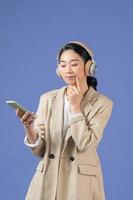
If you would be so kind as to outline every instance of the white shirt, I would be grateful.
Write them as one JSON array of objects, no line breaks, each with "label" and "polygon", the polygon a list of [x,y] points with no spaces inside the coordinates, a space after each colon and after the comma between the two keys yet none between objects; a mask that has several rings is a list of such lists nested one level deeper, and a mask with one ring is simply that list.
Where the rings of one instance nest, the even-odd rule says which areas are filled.
[{"label": "white shirt", "polygon": [[[69,101],[67,99],[66,93],[64,96],[64,119],[63,134],[63,138],[65,136],[67,128],[68,121],[72,118],[78,115],[82,115],[82,113],[81,112],[75,113],[71,113],[70,110],[69,105]],[[28,141],[27,136],[27,134],[24,139],[24,142],[27,146],[32,147],[36,147],[40,142],[40,138],[39,136],[34,144],[30,144]]]}]

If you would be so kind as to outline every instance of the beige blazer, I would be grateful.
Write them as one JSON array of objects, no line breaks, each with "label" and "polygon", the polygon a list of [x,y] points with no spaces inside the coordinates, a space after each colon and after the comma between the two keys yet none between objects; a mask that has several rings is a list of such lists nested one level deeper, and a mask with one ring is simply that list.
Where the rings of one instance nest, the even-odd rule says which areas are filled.
[{"label": "beige blazer", "polygon": [[63,99],[66,87],[66,86],[59,89],[47,92],[40,97],[40,101],[37,112],[37,117],[34,125],[40,139],[40,144],[36,147],[31,149],[33,153],[41,158],[27,192],[25,200],[105,200],[103,179],[99,156],[97,150],[98,145],[103,135],[104,129],[111,115],[113,105],[113,101],[106,96],[96,91],[91,86],[81,102],[82,115],[76,116],[69,121],[67,131],[65,137],[62,137],[63,125],[63,111],[64,103]]}]

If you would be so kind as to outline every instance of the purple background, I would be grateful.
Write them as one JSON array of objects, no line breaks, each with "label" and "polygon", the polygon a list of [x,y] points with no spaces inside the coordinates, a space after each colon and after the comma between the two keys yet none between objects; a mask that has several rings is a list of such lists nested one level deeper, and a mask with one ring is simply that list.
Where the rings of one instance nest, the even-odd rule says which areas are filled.
[{"label": "purple background", "polygon": [[0,199],[9,200],[23,200],[31,179],[35,171],[36,166],[39,160],[31,154],[30,150],[23,144],[24,134],[23,127],[13,111],[4,103],[8,99],[14,99],[32,111],[36,111],[38,104],[40,95],[47,91],[62,87],[66,84],[57,77],[55,72],[56,66],[56,54],[59,48],[65,43],[72,40],[79,40],[88,44],[95,51],[95,59],[98,65],[97,73],[98,83],[98,91],[103,93],[111,98],[114,102],[112,117],[105,130],[104,135],[99,147],[99,152],[103,169],[106,197],[107,200],[118,200],[133,199],[132,185],[133,171],[133,158],[132,154],[133,128],[132,118],[133,110],[132,106],[133,98],[132,87],[133,83],[132,78],[133,69],[131,56],[133,51],[133,28],[132,24],[133,14],[133,0],[127,0],[98,1],[81,0],[83,1],[71,0],[38,1],[32,0],[0,0],[0,94],[0,139]]}]

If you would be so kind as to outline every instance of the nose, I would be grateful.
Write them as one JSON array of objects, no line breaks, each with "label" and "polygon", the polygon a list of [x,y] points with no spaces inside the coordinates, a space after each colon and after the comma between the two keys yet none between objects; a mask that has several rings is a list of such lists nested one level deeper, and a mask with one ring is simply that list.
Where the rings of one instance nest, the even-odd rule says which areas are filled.
[{"label": "nose", "polygon": [[67,64],[66,71],[67,74],[69,74],[73,73],[72,69],[70,64]]}]

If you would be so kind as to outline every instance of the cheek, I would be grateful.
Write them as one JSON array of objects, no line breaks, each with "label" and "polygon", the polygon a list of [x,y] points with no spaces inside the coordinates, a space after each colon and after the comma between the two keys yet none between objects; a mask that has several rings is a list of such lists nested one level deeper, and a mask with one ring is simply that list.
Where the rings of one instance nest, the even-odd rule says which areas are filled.
[{"label": "cheek", "polygon": [[75,69],[74,71],[75,75],[79,76],[80,77],[84,77],[85,76],[84,69],[85,68],[80,68],[82,67]]},{"label": "cheek", "polygon": [[59,68],[59,72],[63,74],[65,73],[65,68]]}]

